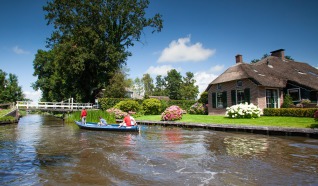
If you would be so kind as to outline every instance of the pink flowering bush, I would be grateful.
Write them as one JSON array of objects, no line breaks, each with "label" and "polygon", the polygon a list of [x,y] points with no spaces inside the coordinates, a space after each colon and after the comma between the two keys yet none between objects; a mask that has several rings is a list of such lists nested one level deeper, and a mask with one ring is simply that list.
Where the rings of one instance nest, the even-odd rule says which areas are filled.
[{"label": "pink flowering bush", "polygon": [[190,107],[189,113],[192,114],[203,115],[207,114],[207,107],[203,106],[205,105],[201,103],[196,102],[198,103],[196,103]]},{"label": "pink flowering bush", "polygon": [[161,115],[161,120],[166,121],[171,121],[178,120],[182,119],[182,116],[183,110],[179,107],[175,105],[173,105],[167,108],[166,109]]},{"label": "pink flowering bush", "polygon": [[314,117],[315,121],[318,121],[318,110],[314,113]]},{"label": "pink flowering bush", "polygon": [[107,113],[115,115],[116,120],[117,119],[121,119],[125,117],[124,116],[126,115],[126,112],[124,112],[117,108],[109,108],[111,109],[107,109],[106,112],[109,112]]}]

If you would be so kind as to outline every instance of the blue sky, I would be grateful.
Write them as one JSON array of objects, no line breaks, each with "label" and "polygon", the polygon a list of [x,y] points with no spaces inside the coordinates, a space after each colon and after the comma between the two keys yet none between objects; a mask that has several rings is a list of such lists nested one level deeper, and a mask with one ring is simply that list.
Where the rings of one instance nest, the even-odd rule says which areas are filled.
[{"label": "blue sky", "polygon": [[[162,32],[152,34],[149,29],[145,30],[142,39],[142,43],[137,43],[133,48],[129,48],[133,55],[126,61],[129,69],[130,78],[134,79],[137,77],[141,78],[143,74],[150,73],[154,79],[158,75],[166,75],[167,70],[176,69],[184,76],[186,72],[193,72],[201,93],[211,81],[229,67],[235,64],[235,55],[239,54],[243,55],[243,61],[249,63],[252,59],[260,58],[266,53],[279,49],[285,49],[285,55],[289,55],[297,61],[304,62],[318,68],[318,1],[310,0],[221,0],[150,0],[150,4],[147,10],[147,16],[152,16],[156,13],[162,14],[164,23]],[[33,60],[38,49],[45,49],[46,39],[52,33],[52,27],[46,25],[45,14],[42,8],[46,1],[34,0],[1,0],[0,5],[0,69],[8,73],[12,73],[18,76],[19,84],[28,98],[37,100],[40,94],[32,89],[30,84],[37,80],[33,75]]]}]

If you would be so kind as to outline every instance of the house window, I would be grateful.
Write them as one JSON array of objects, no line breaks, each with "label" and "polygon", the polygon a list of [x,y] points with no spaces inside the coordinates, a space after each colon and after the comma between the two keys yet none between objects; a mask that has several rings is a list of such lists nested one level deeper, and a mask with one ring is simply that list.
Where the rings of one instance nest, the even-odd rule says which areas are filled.
[{"label": "house window", "polygon": [[290,95],[293,101],[294,102],[298,102],[302,99],[299,98],[301,98],[300,93],[300,88],[292,88],[294,89],[289,89],[287,90],[289,95]]},{"label": "house window", "polygon": [[223,104],[222,95],[223,93],[222,92],[218,92],[216,98],[216,105],[217,103],[216,107],[219,108],[223,108]]},{"label": "house window", "polygon": [[217,84],[217,88],[219,91],[222,87],[221,84]]},{"label": "house window", "polygon": [[237,100],[237,104],[244,103],[245,103],[245,98],[244,91],[242,90],[237,90],[236,92]]},{"label": "house window", "polygon": [[279,108],[278,105],[279,105],[278,102],[278,91],[275,89],[266,89],[266,107],[269,108]]},{"label": "house window", "polygon": [[225,90],[224,92],[220,92],[212,93],[212,107],[215,108],[226,108],[227,106],[227,93]]},{"label": "house window", "polygon": [[250,90],[251,89],[247,88],[243,90],[239,89],[240,90],[233,90],[231,91],[232,105],[234,105],[247,102],[248,103],[250,103]]},{"label": "house window", "polygon": [[237,82],[237,87],[242,87],[242,82],[243,81],[239,80]]}]

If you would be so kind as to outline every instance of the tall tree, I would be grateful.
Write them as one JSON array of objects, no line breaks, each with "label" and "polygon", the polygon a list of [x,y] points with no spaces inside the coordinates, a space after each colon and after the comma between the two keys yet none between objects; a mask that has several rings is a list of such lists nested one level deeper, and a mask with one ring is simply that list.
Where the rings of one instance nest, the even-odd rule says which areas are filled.
[{"label": "tall tree", "polygon": [[150,74],[147,73],[143,75],[142,80],[142,81],[144,85],[145,96],[149,96],[153,95],[154,86],[153,81],[153,80],[150,75]]},{"label": "tall tree", "polygon": [[153,32],[160,32],[162,28],[162,18],[159,13],[150,18],[146,16],[145,9],[148,8],[149,0],[74,0],[70,1],[58,0],[48,1],[48,5],[43,8],[47,13],[45,17],[49,23],[53,25],[55,29],[48,40],[49,53],[54,53],[53,59],[46,61],[40,58],[45,54],[38,50],[34,64],[35,71],[34,76],[38,75],[38,79],[34,84],[34,88],[42,90],[44,97],[49,100],[61,100],[71,97],[76,97],[77,101],[93,102],[96,94],[109,85],[113,75],[117,73],[126,63],[126,58],[132,54],[127,50],[142,39],[141,35],[144,28],[148,27],[153,28]]},{"label": "tall tree", "polygon": [[20,101],[26,100],[23,94],[21,86],[18,85],[18,77],[15,75],[10,73],[8,77],[7,78],[7,73],[5,72],[0,69],[0,103],[6,103]]},{"label": "tall tree", "polygon": [[136,77],[138,78],[135,78],[133,87],[134,92],[139,96],[142,96],[144,93],[144,86],[143,82],[140,78]]},{"label": "tall tree", "polygon": [[156,78],[156,86],[155,86],[153,95],[156,96],[167,96],[166,90],[165,86],[166,88],[166,83],[164,77],[161,76],[163,75],[157,75]]},{"label": "tall tree", "polygon": [[174,69],[173,69],[168,72],[166,77],[165,78],[166,83],[167,83],[166,87],[167,93],[170,99],[177,100],[178,100],[182,99],[180,91],[182,83],[182,78],[181,74]]},{"label": "tall tree", "polygon": [[199,91],[199,89],[197,85],[195,85],[196,81],[194,78],[194,74],[191,72],[186,72],[186,76],[184,77],[183,78],[183,82],[180,90],[181,98],[185,100],[193,100],[197,98]]}]

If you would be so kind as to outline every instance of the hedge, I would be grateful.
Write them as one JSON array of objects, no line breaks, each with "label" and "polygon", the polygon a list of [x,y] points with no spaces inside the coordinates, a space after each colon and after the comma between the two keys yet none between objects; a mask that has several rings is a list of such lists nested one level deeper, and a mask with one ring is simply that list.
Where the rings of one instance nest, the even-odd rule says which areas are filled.
[{"label": "hedge", "polygon": [[318,108],[264,108],[263,113],[264,116],[284,116],[301,117],[314,117],[314,113],[318,110]]}]

